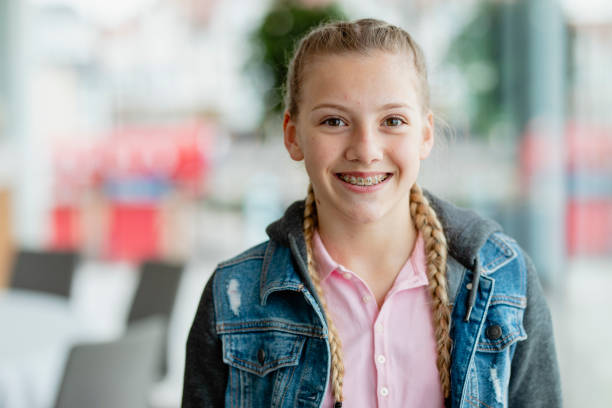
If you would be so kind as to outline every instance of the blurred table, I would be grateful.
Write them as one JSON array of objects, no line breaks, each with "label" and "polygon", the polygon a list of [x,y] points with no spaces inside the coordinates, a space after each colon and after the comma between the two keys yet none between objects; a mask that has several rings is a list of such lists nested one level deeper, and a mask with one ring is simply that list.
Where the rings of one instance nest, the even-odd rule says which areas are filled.
[{"label": "blurred table", "polygon": [[59,296],[23,290],[4,289],[0,291],[0,364],[0,408],[48,408],[53,407],[58,389],[62,379],[66,360],[72,344],[87,337],[72,310],[68,299]]}]

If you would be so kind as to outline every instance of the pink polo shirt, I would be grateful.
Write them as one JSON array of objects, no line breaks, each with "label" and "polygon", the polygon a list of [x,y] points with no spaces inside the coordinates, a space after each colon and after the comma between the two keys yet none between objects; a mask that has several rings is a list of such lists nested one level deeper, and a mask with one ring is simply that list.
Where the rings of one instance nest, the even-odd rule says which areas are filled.
[{"label": "pink polo shirt", "polygon": [[[423,239],[419,233],[412,256],[400,270],[379,311],[374,295],[365,282],[358,275],[335,262],[330,256],[316,232],[313,238],[313,249],[328,307],[341,338],[345,368],[343,392],[345,407],[398,407],[439,408],[444,406],[442,392],[436,365],[437,357],[427,276]],[[334,403],[330,380],[322,407],[332,408]]]}]

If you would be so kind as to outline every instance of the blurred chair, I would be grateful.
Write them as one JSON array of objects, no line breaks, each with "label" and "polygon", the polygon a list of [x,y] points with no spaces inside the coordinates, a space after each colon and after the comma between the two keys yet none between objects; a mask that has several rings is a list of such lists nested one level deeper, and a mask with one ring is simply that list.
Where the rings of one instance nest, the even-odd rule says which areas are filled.
[{"label": "blurred chair", "polygon": [[128,316],[128,325],[140,319],[156,315],[164,316],[169,319],[172,312],[175,301],[178,288],[184,267],[183,264],[160,261],[144,261],[140,268],[141,273],[139,283],[135,292]]},{"label": "blurred chair", "polygon": [[16,255],[12,269],[10,286],[14,288],[45,292],[67,297],[69,297],[73,277],[78,257],[78,253],[71,251],[48,251],[20,250]]},{"label": "blurred chair", "polygon": [[[127,319],[128,325],[145,318],[152,316],[160,316],[164,318],[169,322],[175,302],[178,288],[184,268],[184,264],[155,260],[149,260],[142,263],[140,269],[140,280],[134,295]],[[162,356],[160,360],[159,375],[163,377],[167,371],[167,333],[166,331],[162,345]]]},{"label": "blurred chair", "polygon": [[65,369],[63,378],[56,401],[55,408],[107,408],[111,407],[122,408],[148,408],[149,394],[157,372],[161,348],[166,328],[165,318],[151,317],[129,326],[125,335],[116,341],[76,345],[71,349]]}]

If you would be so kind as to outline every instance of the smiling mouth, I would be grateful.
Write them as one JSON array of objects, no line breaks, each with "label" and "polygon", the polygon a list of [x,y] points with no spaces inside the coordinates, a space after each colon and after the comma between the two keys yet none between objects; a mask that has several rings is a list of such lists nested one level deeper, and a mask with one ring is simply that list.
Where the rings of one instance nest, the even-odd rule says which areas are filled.
[{"label": "smiling mouth", "polygon": [[337,175],[340,179],[349,184],[357,186],[371,186],[379,184],[383,182],[390,177],[390,174],[381,174],[370,176],[362,177],[349,174],[339,173]]}]

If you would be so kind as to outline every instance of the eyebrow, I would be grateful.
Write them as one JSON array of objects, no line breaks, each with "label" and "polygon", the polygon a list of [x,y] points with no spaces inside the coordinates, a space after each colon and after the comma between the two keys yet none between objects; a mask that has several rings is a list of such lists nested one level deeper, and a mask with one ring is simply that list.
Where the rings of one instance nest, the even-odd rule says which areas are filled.
[{"label": "eyebrow", "polygon": [[[345,107],[341,105],[330,103],[322,103],[324,104],[319,104],[313,107],[311,111],[316,111],[314,110],[325,108],[331,108],[346,111],[348,110]],[[415,110],[413,107],[404,103],[389,103],[380,107],[380,110],[385,110],[397,108],[406,108],[411,110]]]},{"label": "eyebrow", "polygon": [[380,108],[383,109],[383,110],[397,108],[407,108],[411,110],[413,110],[415,109],[411,106],[407,104],[403,103],[390,103],[385,105],[384,105]]}]

